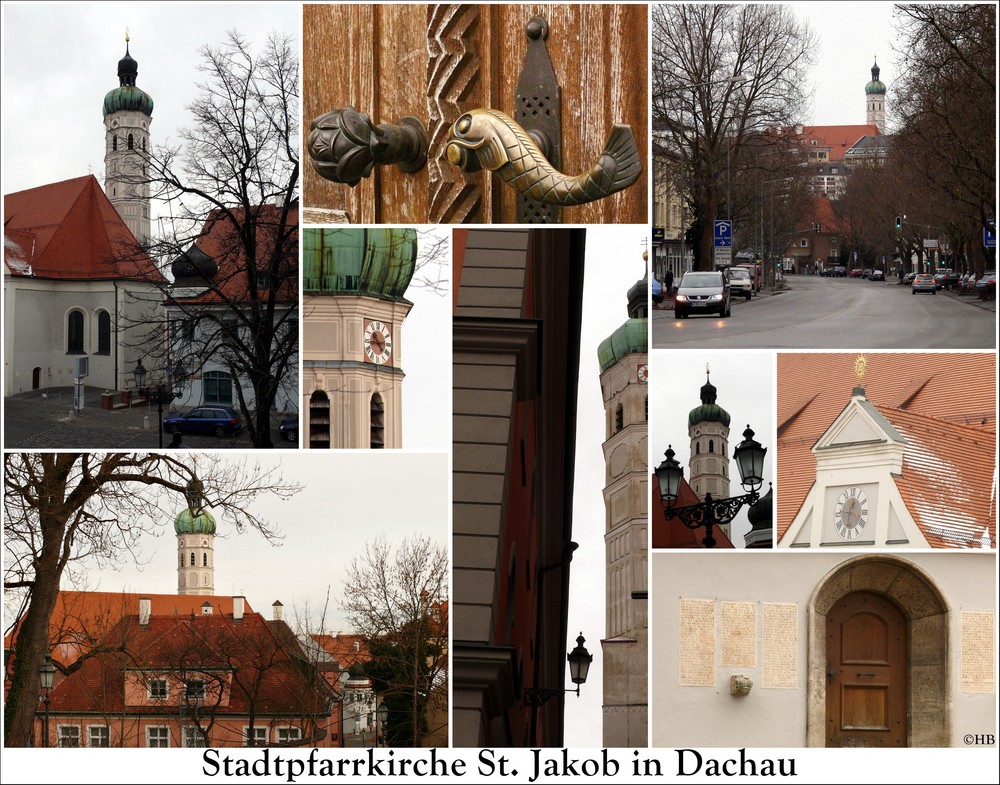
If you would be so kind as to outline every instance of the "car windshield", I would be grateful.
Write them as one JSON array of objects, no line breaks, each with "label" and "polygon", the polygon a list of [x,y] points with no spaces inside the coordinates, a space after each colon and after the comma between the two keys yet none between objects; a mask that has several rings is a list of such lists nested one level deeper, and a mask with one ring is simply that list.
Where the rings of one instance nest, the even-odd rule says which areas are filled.
[{"label": "car windshield", "polygon": [[748,279],[749,275],[748,271],[741,269],[734,269],[730,271],[730,279]]},{"label": "car windshield", "polygon": [[687,273],[682,280],[681,288],[708,288],[719,287],[721,284],[719,273],[707,272],[699,272],[695,273]]}]

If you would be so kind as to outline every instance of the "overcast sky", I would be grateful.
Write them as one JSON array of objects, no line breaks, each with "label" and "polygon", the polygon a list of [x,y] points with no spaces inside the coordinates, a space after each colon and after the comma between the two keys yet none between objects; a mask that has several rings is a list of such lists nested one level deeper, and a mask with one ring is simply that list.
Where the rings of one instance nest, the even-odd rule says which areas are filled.
[{"label": "overcast sky", "polygon": [[605,508],[603,496],[605,466],[602,446],[605,439],[605,412],[599,379],[600,373],[597,357],[597,346],[628,318],[626,293],[644,274],[643,241],[648,235],[644,228],[590,226],[587,231],[579,381],[577,433],[573,520],[573,538],[580,546],[572,559],[567,652],[573,648],[578,634],[584,634],[587,649],[595,657],[586,683],[582,688],[580,697],[566,695],[565,742],[566,746],[600,748],[602,744],[602,717],[603,687],[601,641],[605,636]]},{"label": "overcast sky", "polygon": [[[394,451],[296,452],[277,454],[263,451],[252,456],[263,466],[280,465],[284,480],[303,483],[305,489],[287,501],[260,497],[253,509],[276,525],[285,539],[275,548],[253,530],[237,535],[223,513],[213,512],[217,522],[215,588],[219,596],[245,595],[252,608],[270,619],[272,602],[281,600],[286,619],[295,626],[297,617],[310,613],[315,631],[329,589],[331,598],[325,626],[327,632],[348,631],[340,606],[345,569],[367,541],[382,533],[392,542],[421,533],[448,548],[449,482],[447,454],[407,454]],[[147,537],[141,545],[142,567],[126,561],[120,569],[89,573],[90,590],[174,594],[177,590],[176,543],[172,518],[184,506],[181,498],[164,494],[164,517],[155,537]],[[223,451],[208,458],[224,462],[231,458]]]}]

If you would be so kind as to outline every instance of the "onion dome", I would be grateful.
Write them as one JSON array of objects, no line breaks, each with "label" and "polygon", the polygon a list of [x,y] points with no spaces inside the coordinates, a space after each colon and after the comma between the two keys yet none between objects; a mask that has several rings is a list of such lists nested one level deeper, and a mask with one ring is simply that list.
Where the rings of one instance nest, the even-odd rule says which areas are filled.
[{"label": "onion dome", "polygon": [[700,392],[702,404],[691,410],[688,420],[690,428],[699,422],[718,422],[728,428],[731,419],[728,412],[716,404],[717,390],[707,377],[706,383],[702,387]]},{"label": "onion dome", "polygon": [[753,531],[758,531],[767,530],[772,528],[773,511],[773,488],[748,508],[748,519],[751,525]]},{"label": "onion dome", "polygon": [[887,90],[886,85],[879,80],[880,71],[876,60],[871,70],[872,80],[866,85],[865,90],[866,94],[870,95],[874,94],[879,95],[884,95]]},{"label": "onion dome", "polygon": [[602,372],[613,366],[628,354],[637,353],[644,353],[648,351],[648,322],[647,318],[628,319],[598,346],[598,357],[600,368]]},{"label": "onion dome", "polygon": [[151,117],[153,109],[153,101],[149,95],[135,85],[138,72],[138,65],[136,60],[131,57],[128,50],[128,40],[126,36],[126,54],[118,63],[118,74],[120,86],[108,92],[104,99],[103,110],[103,116],[119,111],[139,111],[147,116]]},{"label": "onion dome", "polygon": [[174,522],[175,533],[179,535],[204,534],[216,534],[216,523],[214,517],[204,508],[193,510],[187,507],[177,515]]},{"label": "onion dome", "polygon": [[174,279],[175,286],[196,285],[203,285],[213,279],[219,269],[216,261],[197,246],[193,244],[190,248],[175,258],[171,264],[171,273]]},{"label": "onion dome", "polygon": [[308,229],[304,231],[303,249],[304,291],[309,294],[330,295],[359,295],[394,301],[405,301],[404,294],[415,272],[417,249],[417,237],[415,229]]}]

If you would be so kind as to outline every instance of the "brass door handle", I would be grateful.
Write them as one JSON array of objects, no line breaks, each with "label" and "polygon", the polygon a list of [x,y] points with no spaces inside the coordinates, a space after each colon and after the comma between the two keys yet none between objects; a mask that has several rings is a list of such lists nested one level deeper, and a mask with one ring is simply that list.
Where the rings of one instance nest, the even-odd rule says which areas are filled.
[{"label": "brass door handle", "polygon": [[421,121],[414,117],[404,116],[395,124],[374,124],[368,115],[349,106],[328,112],[313,120],[307,143],[307,149],[314,168],[325,179],[354,186],[363,178],[370,176],[375,164],[393,164],[405,172],[416,172],[426,164],[428,144],[426,129]]},{"label": "brass door handle", "polygon": [[616,124],[598,161],[585,172],[575,176],[568,176],[556,170],[547,160],[536,139],[505,113],[490,109],[473,109],[460,117],[450,129],[446,149],[448,159],[463,171],[472,172],[487,169],[496,172],[517,191],[538,202],[568,206],[583,204],[603,198],[634,184],[641,174],[641,160],[629,125]]}]

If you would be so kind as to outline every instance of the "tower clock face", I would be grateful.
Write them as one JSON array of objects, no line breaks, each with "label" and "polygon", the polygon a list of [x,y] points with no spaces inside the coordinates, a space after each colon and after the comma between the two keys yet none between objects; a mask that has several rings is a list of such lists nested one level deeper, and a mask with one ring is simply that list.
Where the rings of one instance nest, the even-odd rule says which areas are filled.
[{"label": "tower clock face", "polygon": [[834,506],[834,523],[838,533],[841,538],[848,541],[858,539],[867,525],[869,513],[869,503],[865,493],[861,488],[852,487],[843,490]]},{"label": "tower clock face", "polygon": [[648,379],[648,368],[647,364],[643,364],[638,366],[637,373],[637,381],[640,383],[647,383]]},{"label": "tower clock face", "polygon": [[369,360],[376,364],[384,364],[390,359],[392,346],[392,339],[389,325],[377,320],[368,321],[364,334],[363,342],[364,350]]}]

